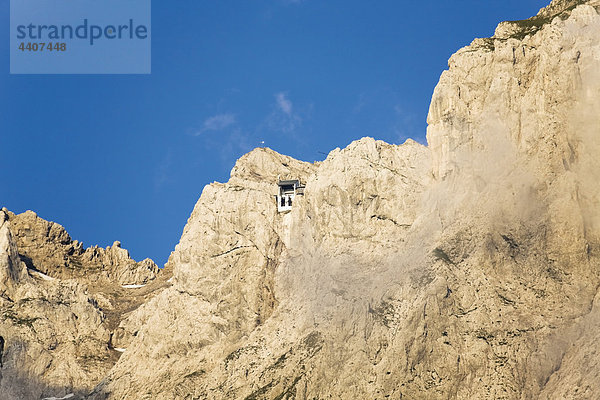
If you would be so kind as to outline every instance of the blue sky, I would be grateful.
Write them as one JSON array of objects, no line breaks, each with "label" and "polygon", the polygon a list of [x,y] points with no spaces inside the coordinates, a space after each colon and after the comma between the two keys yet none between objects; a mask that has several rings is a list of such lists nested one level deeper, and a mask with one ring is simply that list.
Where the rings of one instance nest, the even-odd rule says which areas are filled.
[{"label": "blue sky", "polygon": [[397,144],[410,137],[425,144],[426,117],[431,95],[450,55],[476,37],[490,37],[499,21],[529,18],[549,2],[533,0],[379,1],[269,0],[152,2],[152,75],[9,75],[9,0],[0,0],[2,25],[0,59],[0,206],[19,213],[31,208],[42,217],[63,224],[73,238],[90,245],[106,246],[119,239],[137,260],[150,256],[161,266],[175,246],[203,186],[213,181],[226,181],[237,158],[262,143],[279,152],[307,161],[322,160],[324,153],[367,135]]}]

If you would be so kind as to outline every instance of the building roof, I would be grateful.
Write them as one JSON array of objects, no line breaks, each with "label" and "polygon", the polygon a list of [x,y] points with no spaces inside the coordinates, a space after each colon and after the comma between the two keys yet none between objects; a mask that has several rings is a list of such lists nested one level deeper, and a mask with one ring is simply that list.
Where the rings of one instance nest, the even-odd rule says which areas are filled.
[{"label": "building roof", "polygon": [[279,186],[298,185],[300,185],[300,181],[298,180],[280,180],[278,183]]}]

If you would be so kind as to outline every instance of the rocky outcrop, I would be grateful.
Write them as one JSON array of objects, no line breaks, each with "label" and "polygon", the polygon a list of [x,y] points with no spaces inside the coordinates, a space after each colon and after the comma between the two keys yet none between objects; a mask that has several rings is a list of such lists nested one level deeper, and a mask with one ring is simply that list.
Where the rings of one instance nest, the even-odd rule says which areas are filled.
[{"label": "rocky outcrop", "polygon": [[[253,379],[248,369],[237,365],[261,348],[267,353],[273,351],[257,332],[289,326],[291,337],[282,336],[280,346],[296,340],[303,346],[305,315],[320,297],[331,293],[324,280],[331,282],[330,271],[320,271],[326,258],[358,256],[361,252],[390,251],[394,241],[406,236],[415,216],[410,208],[417,202],[428,176],[420,176],[418,171],[428,168],[428,150],[412,140],[399,147],[364,138],[343,150],[336,150],[322,163],[315,165],[299,162],[266,149],[257,149],[239,160],[228,183],[206,186],[187,224],[180,243],[169,260],[175,267],[174,285],[137,312],[135,318],[145,322],[119,363],[106,381],[96,390],[98,398],[118,387],[119,396],[130,396],[143,392],[149,397],[170,397],[190,391],[201,396],[239,396],[238,389],[229,388],[223,393],[222,375],[206,378],[206,374],[229,374],[227,385],[235,385],[237,378],[247,382]],[[298,178],[308,184],[304,197],[298,197],[291,213],[278,215],[274,199],[277,177]],[[147,362],[154,364],[158,375],[151,384],[139,374],[146,373],[135,366]],[[238,349],[244,343],[255,351],[238,360]],[[317,264],[300,261],[312,247]],[[322,335],[312,334],[306,343],[319,347]],[[404,208],[407,213],[392,215],[392,210]],[[301,312],[294,304],[297,299],[305,309]],[[335,275],[344,275],[339,266],[335,267]],[[284,260],[301,259],[284,266]],[[363,253],[363,262],[374,255]],[[125,377],[120,373],[126,370],[131,371]]]},{"label": "rocky outcrop", "polygon": [[[16,215],[2,208],[0,217],[0,399],[30,399],[70,397],[76,399],[87,393],[105,376],[121,355],[120,343],[113,343],[113,337],[118,331],[117,327],[134,310],[168,285],[166,277],[157,277],[158,270],[151,259],[138,263],[130,259],[128,253],[118,242],[106,249],[91,248],[84,250],[79,242],[73,241],[60,225],[46,221],[29,212]],[[137,284],[134,288],[123,287],[122,283]]]},{"label": "rocky outcrop", "polygon": [[84,249],[82,243],[72,240],[62,225],[39,218],[34,212],[30,211],[17,215],[6,211],[14,233],[15,240],[22,258],[29,268],[33,268],[51,277],[64,279],[75,278],[79,280],[113,283],[124,285],[146,284],[155,278],[158,272],[158,268],[152,260],[148,259],[138,263],[131,259],[127,250],[120,247],[121,243],[117,241],[111,246],[104,249],[96,246]]},{"label": "rocky outcrop", "polygon": [[3,208],[0,212],[0,288],[5,292],[10,290],[14,290],[18,283],[25,279],[26,275],[26,267],[21,261],[18,254],[16,244],[15,245],[9,226],[8,219],[8,215]]}]

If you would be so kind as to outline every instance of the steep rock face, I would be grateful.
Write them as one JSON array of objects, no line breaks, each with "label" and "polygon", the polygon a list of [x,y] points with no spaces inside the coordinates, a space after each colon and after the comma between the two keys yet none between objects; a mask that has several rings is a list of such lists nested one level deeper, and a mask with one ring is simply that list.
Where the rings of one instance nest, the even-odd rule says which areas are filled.
[{"label": "steep rock face", "polygon": [[9,298],[0,298],[0,331],[4,340],[0,386],[3,399],[41,398],[55,396],[64,396],[70,393],[82,395],[104,376],[118,358],[118,353],[108,348],[110,334],[104,323],[104,314],[94,305],[94,300],[80,285],[73,281],[44,282],[22,283],[20,289]]},{"label": "steep rock face", "polygon": [[10,290],[14,289],[15,285],[25,278],[26,274],[26,267],[21,261],[9,227],[8,216],[4,210],[0,210],[0,287],[6,290]]},{"label": "steep rock face", "polygon": [[2,399],[39,398],[44,396],[63,395],[74,392],[81,394],[87,390],[116,362],[116,358],[110,361],[107,345],[110,335],[102,324],[103,315],[81,285],[73,281],[62,282],[37,273],[30,274],[18,251],[18,247],[12,233],[10,214],[0,209],[0,276],[4,276],[2,284],[3,290],[0,296],[0,332],[2,347],[0,358],[0,391]]},{"label": "steep rock face", "polygon": [[492,39],[478,39],[452,56],[449,62],[450,70],[444,71],[434,93],[428,118],[428,141],[434,156],[434,175],[444,178],[448,173],[460,169],[464,172],[476,174],[475,166],[481,168],[480,160],[473,159],[475,154],[489,152],[519,153],[531,156],[527,161],[540,163],[532,166],[549,175],[563,169],[574,158],[572,136],[567,126],[573,123],[575,105],[581,101],[585,91],[592,91],[597,79],[597,12],[591,4],[599,5],[595,0],[568,12],[558,13],[551,18],[542,12],[546,23],[519,40],[519,29],[526,29],[527,21],[500,24]]},{"label": "steep rock face", "polygon": [[[282,233],[284,222],[278,217],[274,196],[277,192],[277,179],[296,178],[305,182],[314,166],[278,154],[268,149],[258,149],[241,158],[233,169],[230,180],[227,184],[213,183],[205,188],[186,225],[181,240],[169,260],[168,265],[174,265],[173,287],[165,291],[132,317],[146,323],[131,343],[115,375],[121,368],[133,371],[125,377],[118,376],[112,384],[132,397],[137,392],[170,397],[174,390],[184,390],[177,385],[189,374],[182,372],[189,368],[199,369],[205,368],[207,347],[229,346],[248,334],[270,317],[277,304],[274,294],[274,273],[284,248]],[[146,377],[149,371],[136,368],[139,363],[151,362],[157,367],[152,371],[163,371],[167,377],[154,379],[150,385]],[[172,370],[181,371],[182,376]],[[298,198],[297,205],[303,200]]]},{"label": "steep rock face", "polygon": [[[343,310],[352,315],[348,300],[356,296],[368,307],[363,288],[355,286],[357,280],[371,281],[375,272],[390,269],[387,261],[381,266],[365,267],[365,263],[376,257],[383,259],[395,253],[397,242],[407,238],[416,216],[415,209],[429,180],[429,154],[427,148],[412,141],[396,146],[366,138],[353,143],[346,149],[333,151],[324,162],[314,165],[297,162],[266,149],[257,149],[238,161],[227,184],[211,184],[206,187],[187,224],[180,243],[169,261],[175,268],[174,285],[137,312],[137,318],[146,322],[108,378],[96,390],[95,397],[113,396],[170,397],[200,396],[233,398],[250,395],[260,388],[261,379],[288,381],[279,368],[273,370],[268,366],[295,346],[299,355],[316,357],[327,334],[309,328],[315,321],[328,327],[333,314],[338,321]],[[277,177],[299,178],[306,183],[305,195],[297,198],[290,213],[277,214],[275,199]],[[135,366],[153,364],[157,375],[150,383],[147,370]],[[300,374],[298,362],[288,373]],[[344,265],[348,260],[355,260],[356,266]],[[329,340],[335,342],[340,339],[334,335]],[[380,284],[386,277],[376,277]]]},{"label": "steep rock face", "polygon": [[[81,244],[72,240],[61,225],[46,221],[29,212],[16,215],[3,208],[0,212],[0,311],[0,399],[36,399],[48,397],[62,397],[73,393],[75,399],[88,392],[104,377],[120,356],[117,340],[113,341],[114,334],[120,332],[115,328],[138,306],[166,286],[164,277],[156,278],[156,265],[149,260],[136,264],[118,243],[107,249],[91,248],[83,251]],[[153,282],[145,287],[133,289],[122,288],[121,283],[144,282],[151,278]]]},{"label": "steep rock face", "polygon": [[[456,396],[509,398],[547,396],[552,392],[544,384],[561,365],[565,352],[592,318],[584,317],[591,309],[598,286],[598,179],[599,173],[597,136],[600,123],[597,112],[600,93],[599,77],[600,21],[597,2],[554,2],[533,20],[546,22],[525,34],[510,27],[528,27],[528,22],[500,24],[493,39],[476,41],[453,56],[435,91],[429,115],[428,141],[433,155],[433,172],[438,180],[434,192],[455,194],[440,210],[441,237],[434,252],[451,268],[442,275],[460,289],[450,286],[457,306],[469,311],[468,318],[437,320],[452,326],[462,338],[457,342],[487,354],[485,358],[458,352],[461,362],[456,371],[468,380],[478,379],[478,384],[457,389]],[[579,389],[572,380],[569,391],[575,392]],[[446,330],[452,344],[457,340]]]},{"label": "steep rock face", "polygon": [[394,249],[406,239],[407,233],[415,219],[422,190],[431,181],[429,172],[429,152],[421,145],[409,139],[403,146],[396,146],[366,138],[352,143],[345,149],[332,151],[308,182],[307,204],[302,213],[295,218],[298,222],[307,221],[311,237],[319,241],[313,246],[324,247],[331,256],[347,254],[371,260],[375,252],[385,249]]},{"label": "steep rock face", "polygon": [[[239,160],[228,183],[207,185],[169,262],[175,272],[174,285],[131,316],[141,328],[122,357],[91,398],[424,398],[598,398],[596,363],[586,358],[577,344],[595,347],[597,321],[594,303],[599,282],[598,180],[600,171],[598,143],[599,57],[600,20],[595,1],[555,1],[532,20],[501,24],[492,39],[479,39],[453,56],[436,89],[429,114],[428,149],[411,141],[397,147],[366,138],[331,153],[325,161],[311,166],[259,148]],[[278,175],[307,181],[305,196],[297,201],[290,213],[278,214],[273,199]],[[575,371],[583,360],[590,369]]]}]

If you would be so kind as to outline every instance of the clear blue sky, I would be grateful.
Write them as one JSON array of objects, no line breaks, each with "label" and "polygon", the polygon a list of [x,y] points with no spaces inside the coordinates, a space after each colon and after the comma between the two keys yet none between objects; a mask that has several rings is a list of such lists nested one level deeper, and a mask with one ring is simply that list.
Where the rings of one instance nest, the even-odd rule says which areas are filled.
[{"label": "clear blue sky", "polygon": [[29,209],[66,227],[72,237],[90,245],[106,246],[119,239],[137,261],[149,256],[162,266],[178,241],[188,217],[204,186],[213,181],[226,181],[236,159],[262,142],[279,152],[307,161],[323,159],[325,153],[366,135],[398,144],[410,137],[425,144],[426,117],[431,94],[450,55],[476,37],[490,37],[499,21],[529,18],[549,2],[536,0],[338,1],[314,0],[154,1],[152,5],[152,75],[9,75],[9,0],[0,0],[2,25],[0,76],[0,204],[17,213]]}]

